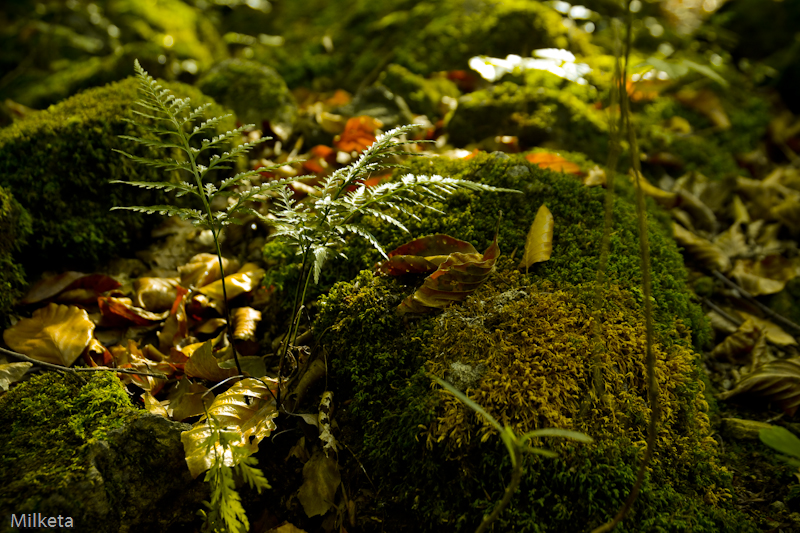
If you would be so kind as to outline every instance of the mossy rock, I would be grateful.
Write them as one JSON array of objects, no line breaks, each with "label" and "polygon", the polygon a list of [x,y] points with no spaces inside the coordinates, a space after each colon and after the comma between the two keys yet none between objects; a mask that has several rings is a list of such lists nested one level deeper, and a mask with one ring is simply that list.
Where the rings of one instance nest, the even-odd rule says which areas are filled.
[{"label": "mossy rock", "polygon": [[[19,260],[27,269],[37,271],[56,268],[91,269],[104,259],[129,252],[133,244],[149,236],[149,229],[159,220],[155,217],[124,211],[109,211],[114,206],[165,204],[165,196],[110,182],[111,180],[166,181],[172,178],[159,170],[132,161],[113,150],[121,150],[143,157],[162,159],[164,152],[119,138],[120,134],[144,137],[151,135],[127,120],[142,119],[133,113],[138,95],[139,80],[129,78],[123,81],[88,90],[43,111],[34,113],[0,131],[0,184],[10,190],[18,202],[32,215],[33,233]],[[179,83],[164,84],[179,97],[189,97],[197,104],[214,102],[195,88]],[[234,119],[230,118],[219,125],[219,133],[235,127]],[[208,111],[209,116],[221,115],[227,111],[213,104]]]},{"label": "mossy rock", "polygon": [[[320,89],[344,88],[351,90],[368,85],[392,62],[423,76],[441,70],[467,69],[469,58],[479,55],[503,57],[509,54],[528,56],[532,50],[542,48],[567,48],[581,54],[591,47],[586,36],[578,32],[570,33],[562,23],[562,16],[552,8],[534,0],[480,0],[466,4],[459,0],[432,2],[397,0],[377,3],[366,0],[355,2],[336,1],[275,4],[272,32],[282,34],[287,42],[281,47],[263,47],[255,49],[255,58],[266,64],[273,65],[283,75],[290,87],[313,84]],[[308,35],[328,36],[333,46],[327,50],[321,38],[309,41]]]},{"label": "mossy rock", "polygon": [[26,243],[31,233],[31,218],[27,211],[16,201],[7,189],[0,186],[0,326],[7,326],[7,316],[17,299],[22,296],[22,291],[25,287],[26,283],[24,270],[15,260],[14,256]]},{"label": "mossy rock", "polygon": [[[367,468],[381,495],[367,512],[385,513],[384,528],[399,531],[471,531],[501,497],[511,469],[505,447],[486,424],[433,385],[426,372],[461,381],[473,399],[518,433],[547,426],[580,430],[596,438],[592,446],[550,441],[535,444],[558,450],[559,459],[528,457],[522,488],[495,527],[502,531],[572,531],[576,523],[595,527],[615,513],[632,485],[648,422],[644,361],[645,339],[636,220],[630,185],[618,183],[606,287],[598,293],[595,284],[603,225],[603,189],[585,187],[573,177],[546,171],[504,154],[480,154],[471,160],[419,159],[409,165],[413,174],[437,174],[522,190],[524,194],[457,194],[434,206],[445,212],[409,222],[412,235],[404,237],[375,223],[372,229],[387,249],[422,234],[446,233],[484,250],[491,241],[499,212],[504,211],[498,240],[503,254],[495,274],[466,300],[432,315],[398,317],[396,306],[420,285],[424,276],[391,278],[364,271],[352,282],[336,284],[321,301],[314,330],[327,355],[339,406],[344,438]],[[655,314],[657,372],[662,396],[662,421],[656,455],[635,510],[620,531],[751,531],[746,520],[729,505],[731,475],[720,465],[708,418],[703,375],[690,331],[701,344],[710,334],[698,307],[690,300],[683,263],[663,215],[651,205],[649,221]],[[541,204],[547,205],[555,218],[552,258],[521,273],[509,255],[520,257],[530,223]]]},{"label": "mossy rock", "polygon": [[[133,59],[138,59],[152,75],[174,80],[179,76],[190,78],[207,70],[214,63],[227,57],[226,45],[210,20],[203,16],[199,9],[179,0],[154,0],[148,3],[132,0],[100,0],[87,7],[56,3],[45,5],[22,1],[23,8],[14,12],[10,26],[17,29],[11,36],[0,34],[0,41],[13,38],[14,48],[24,48],[24,53],[7,59],[8,71],[14,69],[22,61],[29,61],[25,68],[0,90],[0,99],[8,98],[33,108],[44,108],[84,89],[120,80],[130,75]],[[19,46],[19,27],[23,27],[33,36]]]},{"label": "mossy rock", "polygon": [[0,531],[11,531],[9,517],[38,512],[47,517],[72,517],[74,530],[104,532],[135,531],[194,531],[196,510],[207,492],[201,480],[193,480],[185,464],[180,435],[190,425],[172,422],[133,407],[123,386],[113,373],[96,373],[86,382],[71,374],[45,373],[16,386],[0,398],[0,430],[5,437],[0,473],[4,482],[0,490],[0,509],[4,517]]},{"label": "mossy rock", "polygon": [[426,115],[432,119],[444,115],[441,108],[443,97],[457,99],[461,94],[455,83],[440,75],[435,75],[429,79],[413,73],[400,65],[393,64],[388,66],[379,79],[380,83],[405,100],[410,110],[416,113]]},{"label": "mossy rock", "polygon": [[294,98],[289,91],[283,79],[271,68],[253,61],[237,59],[227,59],[216,65],[198,81],[198,87],[203,93],[212,97],[221,104],[235,111],[239,122],[255,124],[259,128],[268,126],[284,142],[290,137],[297,119],[297,105]]},{"label": "mossy rock", "polygon": [[608,132],[605,117],[592,105],[598,97],[597,90],[591,86],[578,84],[544,71],[530,71],[525,74],[523,84],[507,81],[459,97],[458,106],[447,124],[450,141],[458,147],[499,134],[517,136],[522,144],[529,147],[544,144],[552,148],[581,151],[594,160],[603,160],[608,150]]}]

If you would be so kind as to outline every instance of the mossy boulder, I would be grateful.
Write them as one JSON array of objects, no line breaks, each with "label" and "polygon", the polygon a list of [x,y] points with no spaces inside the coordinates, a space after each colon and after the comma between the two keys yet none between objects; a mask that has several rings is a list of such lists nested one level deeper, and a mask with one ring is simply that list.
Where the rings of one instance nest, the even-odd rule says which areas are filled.
[{"label": "mossy boulder", "polygon": [[404,99],[410,110],[418,114],[423,114],[432,119],[444,115],[442,101],[444,97],[455,99],[459,97],[461,93],[455,83],[440,75],[434,75],[428,78],[415,74],[400,65],[392,64],[382,73],[379,82],[397,95]]},{"label": "mossy boulder", "polygon": [[[480,251],[490,244],[499,211],[504,211],[498,240],[503,254],[495,273],[467,299],[436,314],[398,317],[396,306],[422,283],[422,276],[394,278],[363,271],[353,282],[337,284],[321,301],[314,330],[325,349],[345,428],[343,437],[364,464],[381,496],[365,512],[384,516],[383,528],[398,531],[472,531],[501,497],[511,471],[506,449],[486,423],[433,385],[426,372],[460,381],[470,396],[502,422],[521,432],[544,427],[574,428],[596,438],[591,446],[554,440],[535,443],[558,451],[558,459],[527,457],[523,485],[495,527],[503,531],[573,531],[576,523],[591,528],[613,516],[633,483],[649,420],[644,367],[645,339],[636,221],[630,186],[622,182],[615,202],[607,285],[600,289],[594,284],[603,229],[603,189],[585,187],[575,178],[543,170],[503,154],[479,155],[469,162],[440,159],[418,160],[411,164],[413,174],[439,174],[521,190],[524,194],[458,194],[435,206],[446,214],[424,216],[410,227],[413,237],[442,232],[470,242]],[[731,475],[721,465],[709,421],[703,374],[691,342],[708,339],[708,329],[698,307],[690,300],[682,260],[662,214],[650,206],[648,230],[652,251],[653,297],[655,301],[657,374],[661,391],[662,415],[656,454],[633,515],[618,529],[622,531],[751,531],[746,519],[729,505]],[[539,205],[546,204],[555,218],[552,258],[523,272],[516,268],[530,223]],[[383,231],[376,223],[375,232],[388,249],[412,237]]]},{"label": "mossy boulder", "polygon": [[[256,47],[254,57],[267,64],[274,65],[291,86],[315,84],[320,89],[344,88],[351,90],[368,85],[391,63],[400,65],[417,74],[424,75],[443,70],[467,69],[469,58],[478,55],[504,57],[509,54],[530,55],[532,50],[540,48],[567,48],[581,54],[589,47],[588,38],[580,32],[570,32],[562,23],[562,16],[548,5],[532,0],[481,0],[465,3],[459,0],[428,2],[401,0],[382,2],[361,1],[324,1],[274,4],[273,31],[286,37],[282,47]],[[308,35],[320,36],[312,41]]]},{"label": "mossy boulder", "polygon": [[31,218],[27,211],[16,201],[7,189],[0,186],[0,326],[5,326],[7,315],[11,310],[16,300],[20,297],[25,286],[25,271],[15,260],[14,254],[18,252],[25,244],[31,232]]},{"label": "mossy boulder", "polygon": [[[44,108],[84,89],[120,80],[130,75],[133,59],[137,58],[152,75],[172,80],[179,76],[192,77],[205,71],[214,63],[227,57],[227,48],[213,24],[199,9],[180,0],[154,0],[147,2],[131,0],[101,0],[87,4],[17,2],[8,20],[9,33],[0,30],[0,43],[7,43],[6,49],[13,49],[14,53],[6,55],[0,61],[7,71],[12,71],[25,61],[25,68],[18,71],[0,91],[0,99],[8,98],[34,108]],[[26,33],[30,37],[20,41],[20,33]]]},{"label": "mossy boulder", "polygon": [[[33,234],[19,257],[26,269],[39,270],[57,268],[91,269],[104,259],[128,252],[133,244],[146,237],[158,218],[125,211],[109,211],[114,206],[164,204],[165,196],[109,182],[112,180],[167,181],[172,178],[159,170],[135,162],[114,151],[118,149],[140,156],[161,159],[165,153],[122,139],[120,135],[146,137],[151,135],[127,120],[142,119],[133,113],[140,83],[132,77],[123,81],[88,90],[43,111],[34,113],[0,131],[0,182],[31,215]],[[179,83],[165,84],[179,97],[189,97],[197,104],[214,101],[196,89]],[[234,128],[235,123],[232,118],[220,124],[219,132]],[[226,113],[222,107],[214,104],[207,113],[214,116]]]},{"label": "mossy boulder", "polygon": [[199,81],[197,86],[203,93],[212,97],[221,104],[235,111],[239,122],[255,124],[259,128],[269,128],[284,142],[290,137],[297,119],[297,105],[284,80],[271,68],[253,61],[237,59],[227,59],[216,65],[204,76]]},{"label": "mossy boulder", "polygon": [[49,517],[72,517],[74,530],[105,532],[136,531],[194,531],[195,511],[206,494],[202,480],[193,480],[185,464],[180,435],[190,425],[172,422],[133,407],[119,379],[113,373],[97,373],[85,381],[71,374],[46,373],[14,387],[0,398],[0,431],[4,436],[3,456],[0,460],[0,476],[4,481],[0,491],[0,510],[4,517],[0,531],[10,531],[10,515],[37,513]]},{"label": "mossy boulder", "polygon": [[452,143],[459,146],[500,134],[518,136],[521,144],[528,147],[545,144],[549,147],[567,150],[579,150],[594,160],[603,160],[608,150],[608,136],[606,120],[603,114],[593,106],[599,97],[597,89],[589,85],[581,85],[545,71],[532,70],[525,73],[522,83],[507,81],[496,84],[486,89],[473,92],[459,98],[458,106],[446,126]]}]

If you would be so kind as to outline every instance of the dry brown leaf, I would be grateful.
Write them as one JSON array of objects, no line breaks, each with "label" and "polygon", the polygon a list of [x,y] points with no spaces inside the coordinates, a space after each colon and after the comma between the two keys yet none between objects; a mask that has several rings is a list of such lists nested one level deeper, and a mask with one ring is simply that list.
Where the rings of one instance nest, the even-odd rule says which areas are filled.
[{"label": "dry brown leaf", "polygon": [[733,390],[717,395],[722,400],[743,394],[759,396],[778,404],[788,416],[793,416],[800,404],[800,356],[789,359],[771,361],[759,366],[755,371],[745,376]]},{"label": "dry brown leaf", "polygon": [[[178,268],[180,275],[180,283],[183,287],[192,288],[197,288],[202,287],[221,278],[218,256],[214,254],[202,253],[192,257],[189,263]],[[239,263],[236,259],[230,260],[223,257],[223,267],[226,273],[237,271],[239,268]]]},{"label": "dry brown leaf", "polygon": [[723,273],[730,271],[732,267],[730,260],[719,247],[711,242],[696,235],[690,232],[673,221],[673,234],[679,245],[685,248],[688,252],[709,269],[716,269]]},{"label": "dry brown leaf", "polygon": [[186,297],[189,291],[181,286],[176,287],[177,295],[168,316],[160,332],[156,333],[159,340],[159,348],[164,352],[169,352],[173,347],[178,345],[188,334],[188,325],[186,309]]},{"label": "dry brown leaf", "polygon": [[523,267],[527,270],[532,264],[549,260],[552,253],[552,244],[554,224],[554,218],[548,208],[543,204],[538,210],[534,220],[527,235],[523,257],[517,267],[518,269]]},{"label": "dry brown leaf", "polygon": [[636,174],[634,170],[631,170],[629,174],[632,183],[636,185],[637,181],[641,185],[643,193],[653,198],[659,204],[668,209],[674,207],[677,203],[678,199],[675,193],[665,191],[649,183],[645,177],[640,173]]},{"label": "dry brown leaf", "polygon": [[167,408],[152,395],[149,391],[145,391],[142,397],[145,407],[150,413],[169,419],[170,418],[170,414]]},{"label": "dry brown leaf", "polygon": [[241,307],[234,310],[232,319],[234,326],[234,332],[233,336],[235,340],[250,341],[256,340],[255,334],[258,322],[261,320],[261,312],[251,307]]},{"label": "dry brown leaf", "polygon": [[[225,277],[225,287],[228,301],[242,294],[249,292],[255,289],[261,282],[265,272],[256,263],[247,263],[236,273]],[[223,280],[218,280],[199,289],[198,292],[216,300],[223,300]]]},{"label": "dry brown leaf", "polygon": [[738,314],[747,320],[750,320],[766,334],[766,340],[776,345],[781,346],[796,345],[797,343],[796,339],[791,335],[785,332],[780,326],[769,320],[754,316],[743,311],[738,311]]},{"label": "dry brown leaf", "polygon": [[730,363],[744,363],[743,359],[751,352],[757,341],[760,334],[760,330],[752,320],[747,320],[739,326],[735,332],[727,337],[718,345],[712,350],[711,355],[716,358],[725,357]]},{"label": "dry brown leaf", "polygon": [[213,347],[216,340],[210,340],[205,342],[192,344],[184,347],[180,350],[190,359],[185,363],[184,370],[187,376],[196,377],[216,382],[222,381],[237,374],[237,369],[224,369],[220,367],[219,360],[213,355]]},{"label": "dry brown leaf", "polygon": [[210,389],[199,383],[192,383],[189,379],[185,378],[178,381],[174,387],[170,390],[167,396],[168,403],[167,407],[172,411],[171,418],[176,421],[182,421],[191,417],[201,415],[205,412],[204,404],[206,408],[212,404],[215,397],[213,393],[207,391]]},{"label": "dry brown leaf", "polygon": [[92,301],[98,296],[103,293],[120,287],[120,283],[112,277],[102,274],[85,274],[80,272],[71,271],[43,279],[38,282],[31,288],[26,296],[20,302],[23,306],[44,301],[59,295],[59,299],[68,302],[81,302]]},{"label": "dry brown leaf", "polygon": [[525,159],[530,162],[542,168],[567,174],[582,175],[583,173],[580,166],[567,160],[558,154],[549,152],[536,152],[525,155]]},{"label": "dry brown leaf", "polygon": [[757,275],[752,270],[753,262],[742,260],[737,260],[733,269],[729,274],[737,280],[738,285],[753,296],[775,294],[783,290],[785,286],[785,281],[771,279]]},{"label": "dry brown leaf", "polygon": [[726,256],[732,258],[746,254],[750,251],[744,233],[741,229],[740,223],[736,222],[725,231],[715,236],[712,242],[719,247]]},{"label": "dry brown leaf", "polygon": [[97,302],[106,324],[113,325],[123,325],[129,323],[140,326],[145,326],[160,322],[169,317],[169,312],[158,313],[154,313],[142,308],[134,306],[131,299],[106,296],[97,297]]},{"label": "dry brown leaf", "polygon": [[298,497],[307,516],[311,517],[325,514],[333,506],[336,492],[341,481],[341,477],[336,459],[327,456],[318,450],[304,466],[303,472],[304,481],[298,492]]},{"label": "dry brown leaf", "polygon": [[92,338],[95,326],[89,318],[86,311],[77,307],[51,303],[46,307],[34,311],[32,317],[23,319],[10,328],[5,330],[3,336],[5,342],[11,349],[43,362],[70,367],[84,350]]},{"label": "dry brown leaf", "polygon": [[133,285],[135,292],[134,303],[139,307],[152,312],[160,312],[171,309],[172,306],[177,296],[177,286],[180,282],[180,278],[165,278],[144,277],[136,279]]}]

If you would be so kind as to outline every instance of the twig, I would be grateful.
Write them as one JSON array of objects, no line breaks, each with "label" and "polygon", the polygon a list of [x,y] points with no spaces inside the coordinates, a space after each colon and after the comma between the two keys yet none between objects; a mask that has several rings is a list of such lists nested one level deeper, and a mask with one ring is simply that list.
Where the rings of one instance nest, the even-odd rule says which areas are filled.
[{"label": "twig", "polygon": [[800,334],[800,325],[799,325],[777,313],[773,310],[762,303],[744,289],[717,270],[713,270],[713,274],[731,288],[739,292],[745,299],[754,304],[764,313],[770,318],[790,328]]},{"label": "twig", "polygon": [[721,308],[715,304],[709,299],[703,296],[702,302],[710,308],[728,321],[733,324],[737,327],[741,326],[744,321],[733,316],[729,314]]},{"label": "twig", "polygon": [[23,354],[2,348],[0,348],[0,352],[21,360],[35,364],[43,367],[61,371],[76,373],[81,372],[110,371],[110,372],[149,376],[167,380],[168,376],[164,374],[157,374],[130,369],[116,368],[112,368],[103,366],[93,367],[68,367],[38,360],[27,356]]}]

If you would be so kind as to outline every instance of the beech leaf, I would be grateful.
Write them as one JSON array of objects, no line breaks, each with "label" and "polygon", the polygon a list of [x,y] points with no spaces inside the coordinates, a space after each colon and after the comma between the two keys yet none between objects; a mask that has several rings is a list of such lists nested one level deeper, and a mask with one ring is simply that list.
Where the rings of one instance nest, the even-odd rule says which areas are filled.
[{"label": "beech leaf", "polygon": [[771,361],[759,366],[756,370],[746,376],[731,390],[718,395],[723,400],[746,393],[763,397],[779,405],[788,416],[793,416],[800,405],[800,356],[788,359]]},{"label": "beech leaf", "polygon": [[551,257],[552,251],[552,244],[554,221],[552,214],[544,203],[539,209],[527,235],[523,257],[517,268],[525,267],[527,272],[528,267],[536,263],[546,261]]},{"label": "beech leaf", "polygon": [[[180,284],[184,287],[198,288],[206,285],[221,278],[218,256],[214,254],[203,253],[195,255],[191,258],[189,263],[178,268],[180,275]],[[229,273],[239,270],[239,261],[223,258],[223,268]]]},{"label": "beech leaf", "polygon": [[341,481],[341,477],[336,459],[327,456],[318,450],[304,466],[303,471],[304,481],[298,492],[298,497],[307,516],[311,517],[325,514],[333,506],[336,492]]},{"label": "beech leaf", "polygon": [[535,152],[525,156],[526,160],[542,168],[561,173],[579,175],[583,174],[580,166],[567,160],[561,156],[555,153],[545,152]]},{"label": "beech leaf", "polygon": [[90,319],[86,311],[77,307],[51,303],[46,307],[34,311],[32,317],[23,319],[4,331],[3,339],[10,348],[37,360],[69,367],[73,364],[87,346],[92,338],[95,326]]},{"label": "beech leaf", "polygon": [[61,274],[40,280],[34,285],[20,302],[23,306],[44,301],[59,295],[65,300],[74,301],[91,301],[102,293],[121,287],[120,283],[112,277],[101,274],[87,274],[73,271],[69,271]]},{"label": "beech leaf", "polygon": [[375,268],[380,272],[394,276],[410,273],[424,273],[434,271],[453,253],[477,254],[477,250],[469,243],[444,234],[437,234],[416,239],[405,244],[388,253],[389,259],[378,264]]},{"label": "beech leaf", "polygon": [[[265,271],[259,267],[254,263],[247,263],[236,273],[225,277],[225,287],[228,301],[241,294],[249,292],[255,289],[261,281],[264,275]],[[219,300],[223,299],[223,280],[218,280],[199,289],[199,293],[203,294],[213,299]]]},{"label": "beech leaf", "polygon": [[720,247],[707,240],[700,237],[685,229],[677,223],[673,222],[673,234],[678,244],[683,247],[694,257],[708,268],[718,270],[723,273],[729,272],[732,267],[730,260]]},{"label": "beech leaf", "polygon": [[203,343],[198,343],[186,346],[181,351],[190,358],[185,364],[184,369],[187,376],[196,377],[217,382],[222,381],[237,374],[237,369],[226,369],[220,368],[219,362],[213,353],[213,348],[214,340],[210,340]]},{"label": "beech leaf", "polygon": [[10,363],[0,364],[0,391],[8,391],[11,384],[17,382],[28,370],[33,364],[29,362],[14,362]]},{"label": "beech leaf", "polygon": [[134,283],[134,289],[136,293],[134,302],[139,307],[154,312],[161,312],[166,310],[170,310],[177,296],[177,291],[176,286],[179,284],[180,278],[167,278],[143,277],[137,279]]}]

